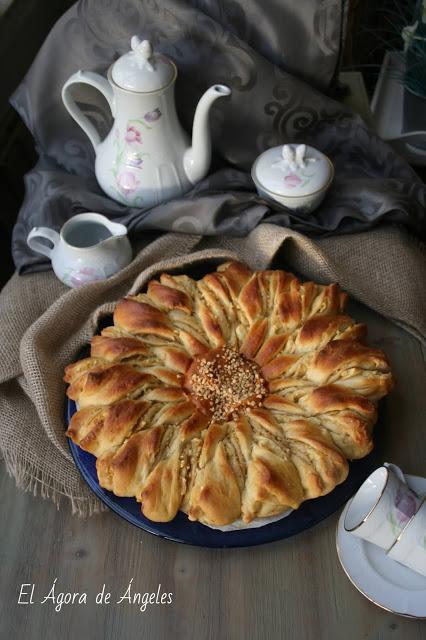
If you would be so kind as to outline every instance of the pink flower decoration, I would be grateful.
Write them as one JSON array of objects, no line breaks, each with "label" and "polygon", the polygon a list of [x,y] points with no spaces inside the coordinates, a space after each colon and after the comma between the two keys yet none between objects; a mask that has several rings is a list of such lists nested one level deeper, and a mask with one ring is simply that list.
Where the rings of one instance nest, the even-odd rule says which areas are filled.
[{"label": "pink flower decoration", "polygon": [[139,181],[133,173],[129,171],[122,171],[117,177],[117,182],[120,188],[126,195],[131,193],[135,191],[139,185]]},{"label": "pink flower decoration", "polygon": [[79,273],[83,275],[92,276],[95,274],[96,274],[96,270],[94,268],[90,267],[84,267],[79,270]]},{"label": "pink flower decoration", "polygon": [[102,276],[93,268],[88,267],[84,267],[72,275],[70,279],[74,287],[79,287],[85,284],[102,279]]},{"label": "pink flower decoration", "polygon": [[416,501],[413,495],[404,491],[399,489],[395,497],[395,506],[398,512],[398,517],[401,523],[405,523],[415,514],[417,505],[416,506]]},{"label": "pink flower decoration", "polygon": [[136,127],[129,125],[127,128],[125,138],[126,142],[131,143],[135,143],[142,144],[141,133]]},{"label": "pink flower decoration", "polygon": [[302,181],[300,177],[295,174],[289,174],[285,176],[284,177],[284,181],[287,187],[292,188],[294,188],[298,186]]}]

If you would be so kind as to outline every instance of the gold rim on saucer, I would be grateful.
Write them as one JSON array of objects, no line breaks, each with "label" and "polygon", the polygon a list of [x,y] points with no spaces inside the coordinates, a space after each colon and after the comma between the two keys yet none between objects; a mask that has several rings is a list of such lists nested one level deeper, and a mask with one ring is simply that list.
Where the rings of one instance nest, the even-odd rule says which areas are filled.
[{"label": "gold rim on saucer", "polygon": [[[407,618],[421,620],[426,620],[426,616],[416,616],[411,614],[405,613],[400,612],[392,609],[380,603],[375,600],[369,595],[364,591],[360,587],[352,578],[346,569],[343,563],[342,559],[339,545],[338,541],[339,525],[340,519],[342,514],[340,514],[337,524],[335,537],[336,539],[336,544],[337,554],[341,568],[346,575],[349,580],[356,589],[366,598],[371,602],[380,608],[396,615],[401,616]],[[357,539],[361,544],[361,539],[357,538]],[[343,528],[347,534],[348,532],[343,527]]]}]

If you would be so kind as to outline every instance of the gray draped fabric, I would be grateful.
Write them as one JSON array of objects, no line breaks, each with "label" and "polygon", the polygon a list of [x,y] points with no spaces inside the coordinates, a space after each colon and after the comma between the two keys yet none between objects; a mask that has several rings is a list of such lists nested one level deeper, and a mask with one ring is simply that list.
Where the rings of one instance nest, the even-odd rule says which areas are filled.
[{"label": "gray draped fabric", "polygon": [[[83,211],[98,211],[127,224],[132,234],[156,230],[170,230],[211,235],[245,235],[262,220],[292,228],[310,235],[356,232],[374,226],[381,221],[402,223],[420,233],[425,217],[426,188],[410,167],[345,107],[325,95],[335,76],[340,54],[344,8],[339,0],[124,0],[81,0],[60,19],[49,35],[23,82],[12,97],[12,102],[34,136],[41,160],[26,177],[26,196],[13,233],[13,257],[20,273],[49,268],[46,259],[28,249],[25,238],[33,226],[50,226],[58,230],[70,216]],[[101,191],[94,177],[94,153],[88,139],[62,106],[60,91],[66,79],[79,68],[105,72],[111,61],[128,50],[130,37],[134,32],[153,41],[155,47],[174,59],[179,69],[176,94],[178,114],[189,132],[197,101],[207,87],[219,81],[232,86],[232,98],[217,102],[212,109],[211,120],[215,156],[210,175],[182,198],[146,210],[126,207],[111,200]],[[279,205],[269,206],[256,193],[248,171],[256,156],[266,148],[285,142],[306,142],[324,151],[335,163],[336,179],[320,209],[308,216],[295,215]],[[102,131],[107,131],[111,121],[97,95],[84,91],[85,110]]]}]

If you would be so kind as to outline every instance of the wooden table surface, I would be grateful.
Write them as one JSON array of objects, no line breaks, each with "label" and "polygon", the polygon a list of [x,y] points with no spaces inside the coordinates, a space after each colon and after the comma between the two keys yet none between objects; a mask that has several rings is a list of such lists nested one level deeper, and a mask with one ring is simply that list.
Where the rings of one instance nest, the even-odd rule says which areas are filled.
[{"label": "wooden table surface", "polygon": [[[0,462],[0,638],[51,639],[126,639],[156,640],[171,638],[200,639],[240,639],[356,640],[367,639],[418,640],[426,638],[426,622],[396,616],[377,607],[361,595],[345,576],[336,555],[335,534],[338,513],[308,531],[281,542],[246,549],[214,550],[191,547],[166,541],[134,528],[110,512],[84,520],[73,517],[65,505],[59,512],[52,503],[17,490]],[[396,388],[382,406],[384,428],[378,447],[383,460],[396,462],[408,473],[426,476],[426,377],[425,352],[416,340],[364,307],[352,304],[351,314],[369,324],[370,342],[385,349],[391,360],[397,379]],[[173,592],[173,602],[169,605],[149,605],[144,613],[126,601],[116,605],[117,598],[124,593],[132,577],[134,591],[149,592]],[[56,577],[57,592],[87,592],[88,604],[65,605],[56,613],[50,600],[40,605],[40,600],[47,595]],[[17,604],[21,583],[35,583],[34,605]],[[94,605],[94,598],[104,583],[111,594],[111,604]]]}]

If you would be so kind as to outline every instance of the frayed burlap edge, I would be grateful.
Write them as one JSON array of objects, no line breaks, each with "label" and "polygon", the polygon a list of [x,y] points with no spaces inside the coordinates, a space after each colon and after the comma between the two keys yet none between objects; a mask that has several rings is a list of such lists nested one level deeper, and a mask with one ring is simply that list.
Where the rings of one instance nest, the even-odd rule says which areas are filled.
[{"label": "frayed burlap edge", "polygon": [[56,479],[52,479],[47,472],[41,470],[38,466],[33,463],[27,463],[23,466],[20,458],[9,451],[3,453],[1,460],[4,462],[6,473],[15,481],[16,487],[25,493],[29,493],[36,497],[40,497],[46,500],[51,500],[58,510],[65,500],[71,507],[72,514],[80,517],[85,518],[108,511],[108,507],[99,500],[94,494],[86,498],[73,495],[65,485]]}]

